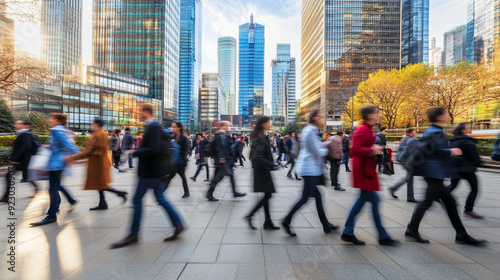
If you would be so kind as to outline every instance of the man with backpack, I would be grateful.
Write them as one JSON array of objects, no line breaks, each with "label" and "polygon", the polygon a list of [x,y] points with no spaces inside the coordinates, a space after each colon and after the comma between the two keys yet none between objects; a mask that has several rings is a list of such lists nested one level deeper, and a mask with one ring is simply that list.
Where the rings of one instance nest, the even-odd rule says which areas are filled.
[{"label": "man with backpack", "polygon": [[410,143],[414,141],[418,141],[416,137],[416,131],[411,128],[407,129],[405,138],[401,142],[396,155],[398,162],[402,163],[407,172],[407,175],[399,181],[393,186],[388,189],[390,193],[393,198],[398,199],[395,193],[403,184],[407,183],[407,202],[420,203],[414,197],[414,189],[413,185],[414,179],[414,172],[404,164],[403,159],[406,158],[409,152],[408,145],[412,146]]},{"label": "man with backpack", "polygon": [[141,120],[146,121],[144,129],[145,130],[141,147],[133,152],[132,156],[139,158],[138,169],[138,174],[139,178],[134,196],[132,201],[134,211],[132,217],[132,223],[130,233],[127,237],[118,242],[111,245],[112,249],[126,246],[138,242],[139,233],[142,215],[142,201],[144,196],[149,189],[153,189],[155,197],[159,205],[163,207],[170,218],[175,229],[173,233],[164,239],[164,242],[172,241],[177,238],[184,229],[181,218],[177,212],[173,207],[165,198],[163,193],[165,185],[164,180],[166,173],[168,173],[166,166],[171,165],[166,161],[170,160],[170,156],[165,156],[170,154],[168,150],[171,144],[163,129],[153,115],[153,107],[150,105],[143,105],[141,112]]},{"label": "man with backpack", "polygon": [[[415,168],[415,175],[423,176],[427,184],[425,198],[415,209],[413,213],[412,218],[405,232],[405,237],[420,243],[429,243],[429,240],[422,238],[418,231],[420,223],[425,213],[434,201],[441,201],[445,207],[449,218],[456,232],[455,242],[459,243],[475,245],[479,245],[485,242],[484,240],[476,240],[468,234],[460,219],[457,208],[456,202],[450,192],[444,185],[444,179],[452,176],[451,156],[459,156],[463,154],[460,148],[450,148],[448,139],[444,133],[443,129],[448,120],[448,115],[445,108],[441,107],[434,107],[427,110],[427,116],[431,124],[424,132],[420,141],[426,144],[425,146],[420,145],[417,149],[410,152],[423,154],[422,163]],[[421,147],[426,147],[425,150]]]},{"label": "man with backpack", "polygon": [[[17,130],[17,136],[13,143],[13,147],[11,159],[13,172],[22,171],[22,178],[21,182],[26,182],[28,173],[28,165],[32,156],[36,154],[40,144],[34,135],[30,131],[31,123],[28,121],[18,121],[15,123],[15,127]],[[15,175],[11,172],[7,172],[6,179],[6,190],[3,196],[0,200],[0,202],[8,202],[9,193],[11,186],[12,182],[9,177]],[[35,182],[31,181],[31,184],[34,186],[35,190],[33,197],[38,192],[38,187]]]},{"label": "man with backpack", "polygon": [[331,186],[333,186],[335,191],[345,191],[345,189],[341,187],[338,181],[338,177],[340,166],[340,162],[343,154],[342,150],[342,146],[343,132],[339,130],[334,137],[328,132],[328,137],[323,144],[328,148],[328,152],[327,159],[330,163],[330,172]]},{"label": "man with backpack", "polygon": [[209,201],[219,201],[219,199],[215,198],[213,194],[218,183],[220,183],[225,177],[229,175],[233,191],[234,197],[242,197],[246,195],[246,193],[240,193],[236,191],[236,188],[233,173],[233,166],[235,162],[235,159],[231,151],[232,140],[227,131],[229,127],[229,122],[225,121],[221,121],[219,125],[219,131],[216,132],[213,139],[208,146],[207,153],[214,159],[215,167],[215,173],[206,196]]}]

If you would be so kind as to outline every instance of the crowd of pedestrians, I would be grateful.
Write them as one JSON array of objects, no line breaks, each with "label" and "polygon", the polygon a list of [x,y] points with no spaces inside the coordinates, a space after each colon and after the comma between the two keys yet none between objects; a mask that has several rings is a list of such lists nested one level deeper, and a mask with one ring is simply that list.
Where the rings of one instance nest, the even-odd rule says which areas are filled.
[{"label": "crowd of pedestrians", "polygon": [[[170,129],[164,129],[155,117],[151,106],[145,104],[141,110],[141,118],[144,123],[143,134],[133,135],[127,126],[123,137],[119,128],[110,133],[104,130],[105,122],[99,118],[93,121],[91,135],[88,139],[83,150],[79,151],[66,128],[66,116],[62,114],[51,114],[49,121],[51,135],[49,143],[43,147],[29,130],[30,122],[16,121],[17,137],[13,145],[12,164],[13,170],[22,172],[22,182],[30,181],[37,193],[36,177],[29,179],[30,161],[39,149],[49,149],[46,169],[48,173],[50,205],[43,220],[30,224],[36,227],[56,222],[61,200],[59,191],[65,195],[73,207],[77,202],[61,184],[61,178],[70,165],[77,160],[88,159],[87,174],[84,189],[99,191],[99,204],[89,210],[108,210],[104,192],[114,193],[126,203],[128,193],[110,187],[112,166],[122,173],[134,168],[134,158],[138,158],[137,174],[138,180],[132,199],[132,213],[130,230],[125,238],[110,247],[119,248],[138,242],[142,215],[142,203],[144,195],[151,188],[159,205],[165,210],[175,229],[164,241],[176,240],[184,230],[184,222],[177,210],[163,195],[177,174],[181,179],[185,200],[191,196],[185,170],[190,162],[197,165],[196,172],[190,179],[194,182],[205,168],[207,185],[206,199],[212,203],[220,200],[214,196],[215,188],[228,176],[235,198],[244,197],[247,193],[237,192],[234,168],[245,166],[244,150],[249,148],[249,158],[253,171],[253,191],[262,197],[244,218],[252,230],[258,229],[253,222],[254,215],[263,207],[265,215],[263,230],[279,230],[271,217],[270,200],[280,188],[273,182],[272,170],[288,169],[286,177],[303,183],[301,196],[281,222],[281,226],[289,236],[297,236],[291,225],[293,216],[311,198],[315,199],[317,213],[325,234],[340,228],[327,220],[319,185],[330,186],[340,194],[347,190],[340,185],[339,176],[342,163],[352,179],[352,186],[359,190],[359,194],[346,219],[341,235],[342,240],[357,245],[366,244],[354,235],[356,220],[366,201],[370,203],[380,245],[394,246],[400,242],[391,237],[385,229],[380,213],[381,201],[377,192],[381,190],[379,175],[387,168],[386,161],[389,154],[385,127],[376,127],[379,123],[378,109],[374,106],[364,106],[359,110],[364,122],[352,131],[348,130],[324,134],[317,134],[325,125],[320,111],[314,111],[308,114],[308,125],[300,132],[292,131],[285,135],[273,131],[270,117],[264,116],[257,119],[251,134],[231,135],[228,122],[221,120],[216,133],[198,133],[189,135],[181,122],[173,122]],[[470,236],[462,224],[452,192],[462,178],[469,183],[471,190],[465,204],[464,214],[473,218],[483,218],[473,210],[478,191],[477,167],[482,165],[474,138],[470,137],[471,127],[466,122],[455,126],[452,139],[448,139],[442,129],[449,119],[444,108],[436,107],[428,110],[427,115],[431,124],[419,140],[414,129],[408,129],[400,145],[397,157],[406,171],[406,176],[388,189],[391,196],[397,200],[396,191],[406,183],[407,187],[407,201],[417,204],[404,236],[421,243],[429,243],[419,232],[419,225],[427,209],[435,202],[442,204],[456,231],[456,242],[477,245],[484,243]],[[427,184],[425,198],[420,202],[415,199],[413,182],[415,176],[422,176]],[[7,177],[6,191],[0,202],[6,202],[11,184]],[[211,177],[209,167],[211,159],[215,168]],[[445,178],[452,178],[449,187],[444,184]],[[412,156],[418,152],[420,156],[418,161]],[[329,164],[328,176],[323,176]],[[194,150],[194,160],[189,161]]]}]

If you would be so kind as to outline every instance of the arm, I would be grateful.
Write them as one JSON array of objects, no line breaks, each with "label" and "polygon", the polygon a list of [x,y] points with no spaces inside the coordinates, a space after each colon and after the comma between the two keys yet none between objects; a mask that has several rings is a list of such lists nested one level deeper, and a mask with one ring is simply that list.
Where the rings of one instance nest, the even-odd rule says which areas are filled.
[{"label": "arm", "polygon": [[469,150],[468,156],[468,160],[470,160],[473,165],[473,166],[478,167],[482,166],[484,164],[480,157],[479,153],[478,152],[477,146],[473,144],[471,144]]},{"label": "arm", "polygon": [[441,133],[436,133],[430,135],[429,139],[432,143],[434,145],[435,149],[433,154],[438,156],[442,156],[447,157],[451,155],[451,151],[448,145],[439,145],[443,143],[448,143],[445,135]]},{"label": "arm", "polygon": [[328,149],[323,146],[321,141],[314,133],[311,132],[307,134],[307,139],[305,139],[308,150],[314,155],[318,157],[325,157],[328,153]]},{"label": "arm", "polygon": [[[163,131],[160,126],[151,126],[148,132],[147,139],[144,137],[141,146],[141,148],[137,149],[133,154],[134,157],[151,157],[160,153],[162,145],[161,144],[162,138]],[[148,145],[143,145],[146,143]]]},{"label": "arm", "polygon": [[21,133],[16,139],[13,144],[12,162],[16,162],[20,163],[23,159],[23,158],[27,152],[28,153],[31,148],[32,144],[31,135],[27,133]]},{"label": "arm", "polygon": [[371,131],[368,130],[364,131],[366,129],[358,128],[355,132],[353,136],[352,142],[352,146],[350,150],[350,154],[354,156],[365,157],[372,157],[373,155],[372,147],[373,145],[372,141],[369,139],[373,139],[372,137]]},{"label": "arm", "polygon": [[60,131],[54,131],[54,136],[56,136],[60,142],[61,148],[67,150],[71,155],[79,153],[79,151],[77,147],[73,144],[65,134],[64,132]]},{"label": "arm", "polygon": [[83,159],[90,157],[99,146],[100,144],[98,137],[94,136],[94,133],[89,139],[85,145],[85,149],[78,154],[71,157],[72,160],[76,160]]},{"label": "arm", "polygon": [[256,153],[255,160],[257,164],[261,165],[265,168],[270,170],[274,169],[275,165],[273,161],[270,160],[265,157],[266,149],[270,149],[270,145],[268,145],[264,142],[265,140],[260,137],[256,140],[257,142],[253,145],[255,145]]}]

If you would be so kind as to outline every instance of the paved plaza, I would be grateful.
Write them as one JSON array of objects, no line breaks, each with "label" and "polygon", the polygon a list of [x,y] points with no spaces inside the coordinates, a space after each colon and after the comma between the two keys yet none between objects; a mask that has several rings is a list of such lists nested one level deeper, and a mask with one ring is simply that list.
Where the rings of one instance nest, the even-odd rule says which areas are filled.
[{"label": "paved plaza", "polygon": [[[430,208],[421,224],[421,234],[430,240],[431,244],[419,244],[406,240],[403,235],[415,204],[405,202],[406,188],[402,187],[398,193],[400,200],[390,198],[386,189],[404,174],[399,165],[394,176],[380,176],[384,189],[381,193],[383,222],[392,237],[401,240],[401,245],[394,247],[378,246],[376,231],[371,218],[370,206],[366,205],[357,223],[355,233],[367,246],[352,246],[340,240],[340,231],[324,235],[313,199],[295,215],[292,225],[299,236],[290,238],[283,230],[277,231],[251,230],[242,219],[257,201],[258,197],[252,191],[252,169],[247,161],[245,167],[236,169],[235,174],[239,190],[249,193],[246,197],[234,199],[227,178],[220,184],[214,195],[221,202],[209,202],[204,198],[208,183],[203,182],[205,172],[200,175],[195,183],[188,179],[191,192],[191,198],[181,199],[183,192],[180,179],[176,177],[167,191],[167,196],[182,214],[187,229],[179,240],[167,243],[161,241],[172,232],[171,223],[150,192],[147,196],[139,244],[111,251],[108,246],[128,235],[131,213],[130,200],[125,204],[112,193],[106,193],[109,209],[105,211],[87,211],[98,203],[97,191],[83,191],[85,165],[74,166],[70,175],[64,177],[63,183],[79,202],[72,213],[68,213],[69,205],[63,196],[57,223],[31,229],[28,224],[40,220],[48,208],[47,182],[40,182],[44,189],[34,199],[26,198],[33,191],[30,185],[22,184],[17,187],[15,250],[15,272],[8,271],[7,255],[10,251],[7,204],[0,205],[0,223],[1,279],[177,279],[447,279],[500,279],[500,173],[479,171],[480,193],[475,211],[486,217],[483,221],[462,217],[471,236],[488,240],[488,244],[481,248],[456,244],[454,231],[443,209],[437,203]],[[330,187],[321,189],[327,216],[332,223],[342,226],[359,191],[350,188],[350,181],[342,168],[340,179],[347,192],[337,192]],[[286,179],[287,168],[273,173],[278,192],[271,199],[272,216],[277,225],[301,194],[302,182]],[[112,169],[113,188],[128,191],[132,197],[137,178],[135,169],[122,174]],[[461,213],[469,187],[463,181],[455,192]],[[416,199],[423,198],[424,179],[416,178]],[[253,223],[261,228],[264,218],[261,211]],[[192,158],[187,172],[188,177],[194,175],[195,167]]]}]

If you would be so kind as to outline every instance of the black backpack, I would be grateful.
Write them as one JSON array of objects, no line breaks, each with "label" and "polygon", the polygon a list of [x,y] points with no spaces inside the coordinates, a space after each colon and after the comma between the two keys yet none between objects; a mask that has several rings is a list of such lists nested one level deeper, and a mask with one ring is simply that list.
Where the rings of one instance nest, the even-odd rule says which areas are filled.
[{"label": "black backpack", "polygon": [[406,145],[405,150],[404,156],[399,159],[401,159],[400,163],[408,170],[415,172],[415,176],[419,174],[418,172],[419,168],[425,161],[434,151],[433,143],[424,138],[418,138],[412,141]]},{"label": "black backpack", "polygon": [[216,143],[217,136],[214,136],[206,146],[205,149],[205,156],[208,157],[215,157],[217,153],[216,147]]},{"label": "black backpack", "polygon": [[172,140],[168,131],[164,130],[164,132],[162,136],[161,147],[160,156],[161,154],[161,162],[160,160],[162,176],[167,176],[172,170],[173,169],[177,168],[175,161],[175,159],[173,153]]},{"label": "black backpack", "polygon": [[30,151],[31,156],[32,155],[36,155],[38,151],[38,150],[41,146],[41,144],[36,136],[30,133],[30,135],[32,139],[32,143]]}]

